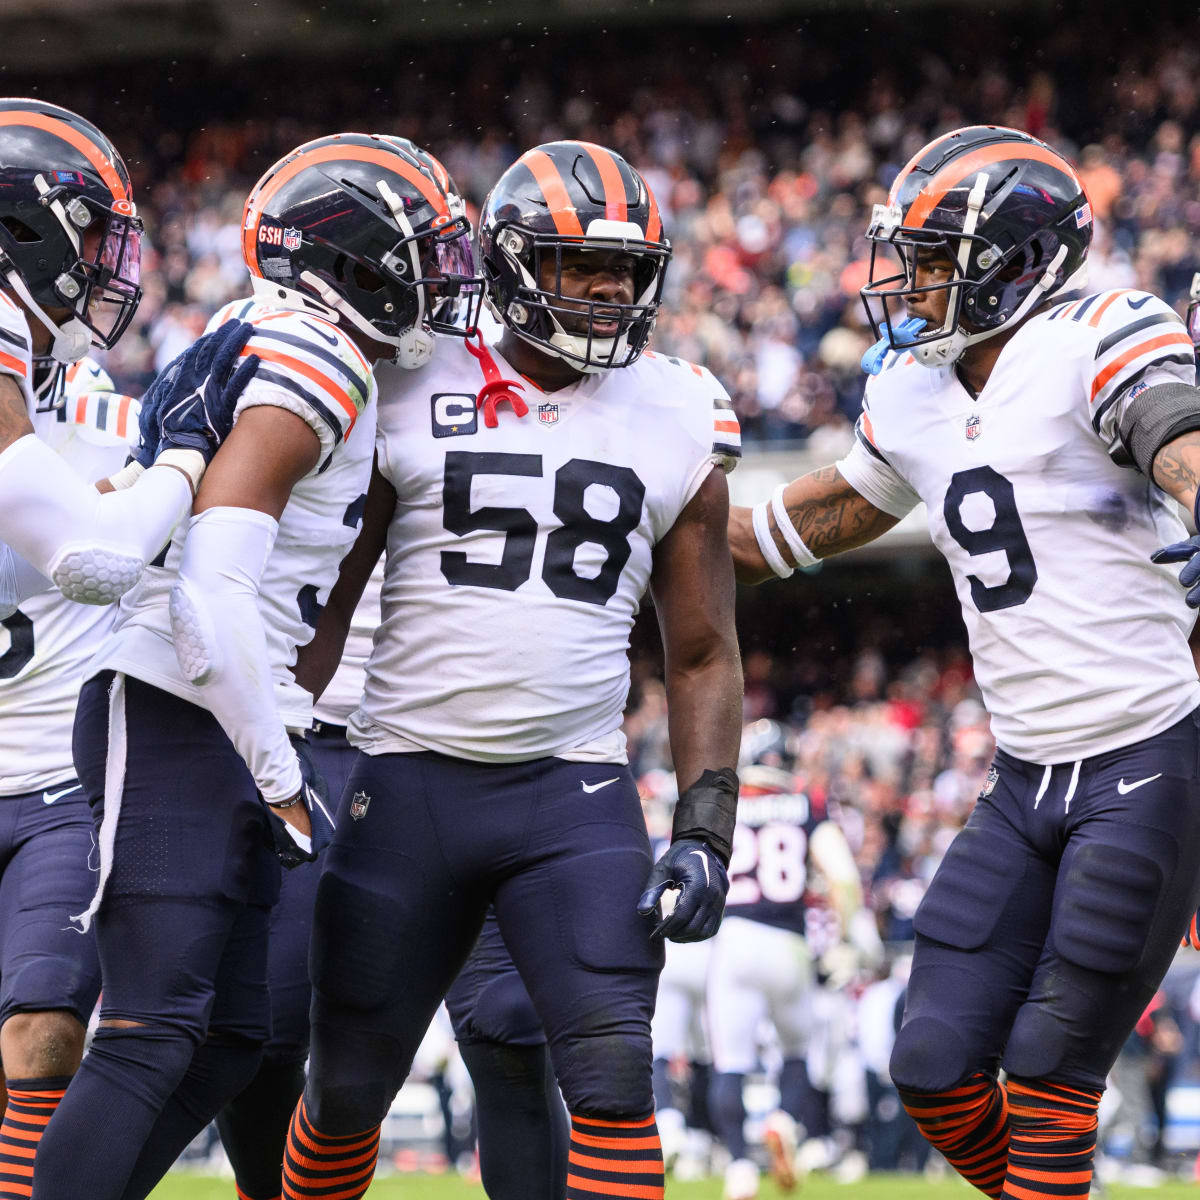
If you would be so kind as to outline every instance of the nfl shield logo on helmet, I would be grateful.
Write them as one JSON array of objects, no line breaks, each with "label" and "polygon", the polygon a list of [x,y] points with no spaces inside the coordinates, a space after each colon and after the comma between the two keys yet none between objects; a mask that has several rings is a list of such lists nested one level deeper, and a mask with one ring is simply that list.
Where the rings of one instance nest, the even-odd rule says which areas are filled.
[{"label": "nfl shield logo on helmet", "polygon": [[297,228],[289,227],[283,230],[282,244],[284,249],[292,253],[301,247],[301,233]]},{"label": "nfl shield logo on helmet", "polygon": [[361,820],[367,813],[371,799],[369,795],[363,791],[359,791],[354,794],[349,808],[349,812],[352,819],[356,821]]},{"label": "nfl shield logo on helmet", "polygon": [[979,415],[971,415],[966,418],[965,431],[966,437],[968,441],[974,441],[981,435],[981,421]]},{"label": "nfl shield logo on helmet", "polygon": [[539,422],[545,425],[552,425],[558,422],[559,418],[559,405],[555,402],[548,402],[537,405],[537,415]]}]

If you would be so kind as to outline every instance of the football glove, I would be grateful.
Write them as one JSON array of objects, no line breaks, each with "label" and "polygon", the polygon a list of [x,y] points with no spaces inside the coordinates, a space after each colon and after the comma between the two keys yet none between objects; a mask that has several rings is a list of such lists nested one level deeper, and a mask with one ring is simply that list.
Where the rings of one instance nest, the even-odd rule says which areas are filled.
[{"label": "football glove", "polygon": [[303,804],[309,815],[312,836],[306,836],[280,816],[277,808],[263,802],[267,810],[276,855],[287,870],[314,860],[332,841],[335,826],[329,801],[327,784],[314,763],[308,742],[293,736],[291,740],[296,751],[303,781],[298,802]]},{"label": "football glove", "polygon": [[729,884],[726,868],[717,855],[705,842],[690,838],[682,838],[672,842],[651,870],[636,909],[644,917],[652,916],[668,887],[680,890],[672,912],[661,919],[652,932],[652,936],[665,937],[676,942],[702,941],[713,936],[720,924]]},{"label": "football glove", "polygon": [[1178,577],[1180,585],[1187,589],[1186,602],[1191,608],[1200,608],[1200,534],[1183,541],[1170,544],[1153,552],[1149,558],[1155,563],[1184,563]]},{"label": "football glove", "polygon": [[232,428],[235,407],[261,360],[252,354],[237,366],[237,360],[254,330],[250,322],[228,321],[213,332],[203,335],[161,372],[142,397],[139,419],[140,440],[133,457],[146,468],[167,449],[197,450],[208,464]]},{"label": "football glove", "polygon": [[879,374],[882,369],[884,358],[890,350],[909,344],[926,324],[924,319],[911,316],[893,329],[894,343],[886,336],[878,341],[865,352],[861,360],[861,366],[864,372],[873,375]]},{"label": "football glove", "polygon": [[1200,951],[1200,911],[1191,917],[1187,930],[1180,942],[1181,947]]}]

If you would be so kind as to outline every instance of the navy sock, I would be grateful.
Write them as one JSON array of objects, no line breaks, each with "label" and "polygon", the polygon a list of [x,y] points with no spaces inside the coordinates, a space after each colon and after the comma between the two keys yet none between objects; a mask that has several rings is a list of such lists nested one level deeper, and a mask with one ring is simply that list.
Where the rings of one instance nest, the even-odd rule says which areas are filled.
[{"label": "navy sock", "polygon": [[744,1076],[738,1073],[721,1073],[713,1071],[709,1091],[709,1111],[716,1135],[729,1151],[734,1159],[745,1158],[747,1153],[744,1131],[745,1112],[742,1088]]},{"label": "navy sock", "polygon": [[[197,1049],[182,1080],[164,1105],[134,1165],[121,1200],[144,1200],[196,1135],[204,1128],[232,1097],[237,1095],[253,1077],[261,1058],[262,1044],[240,1037],[226,1037],[212,1033]],[[266,1194],[269,1200],[279,1195],[282,1152],[281,1143],[275,1166],[274,1191]]]},{"label": "navy sock", "polygon": [[714,1132],[709,1107],[709,1092],[711,1084],[712,1070],[711,1064],[696,1061],[692,1061],[686,1113],[686,1122],[689,1128]]},{"label": "navy sock", "polygon": [[82,1169],[86,1174],[88,1200],[121,1200],[137,1158],[165,1103],[186,1073],[195,1046],[181,1031],[163,1026],[99,1027],[90,1048],[39,1145],[31,1200],[79,1200]]},{"label": "navy sock", "polygon": [[820,1096],[810,1082],[805,1061],[799,1058],[784,1059],[781,1069],[779,1083],[781,1108],[796,1120],[797,1124],[803,1127],[803,1136],[820,1136],[824,1131],[824,1111]]},{"label": "navy sock", "polygon": [[275,1200],[280,1195],[282,1162],[290,1120],[305,1086],[304,1063],[295,1061],[281,1062],[263,1059],[254,1077],[240,1093],[226,1104],[217,1117],[218,1130],[234,1170],[239,1193],[243,1200]]},{"label": "navy sock", "polygon": [[570,1136],[567,1114],[554,1078],[545,1046],[518,1046],[489,1042],[461,1043],[460,1050],[475,1087],[481,1171],[484,1188],[490,1200],[560,1200],[565,1195],[567,1158]]}]

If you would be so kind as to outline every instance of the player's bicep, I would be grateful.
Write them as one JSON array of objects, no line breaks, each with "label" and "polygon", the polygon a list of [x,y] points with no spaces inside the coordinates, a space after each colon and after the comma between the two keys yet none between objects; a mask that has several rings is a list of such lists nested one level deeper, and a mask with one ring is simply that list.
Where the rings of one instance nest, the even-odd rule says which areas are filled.
[{"label": "player's bicep", "polygon": [[278,520],[296,483],[316,467],[321,451],[321,444],[315,432],[301,417],[282,408],[264,405],[250,408],[243,412],[205,473],[193,507],[195,515],[214,507],[239,507],[257,510]]},{"label": "player's bicep", "polygon": [[727,531],[729,512],[728,487],[723,471],[714,467],[663,539],[656,545],[650,585],[668,658],[687,660],[706,657],[731,647],[736,655],[736,635],[734,629],[734,578]]},{"label": "player's bicep", "polygon": [[25,396],[15,377],[9,374],[0,374],[0,451],[19,438],[34,432],[29,416]]}]

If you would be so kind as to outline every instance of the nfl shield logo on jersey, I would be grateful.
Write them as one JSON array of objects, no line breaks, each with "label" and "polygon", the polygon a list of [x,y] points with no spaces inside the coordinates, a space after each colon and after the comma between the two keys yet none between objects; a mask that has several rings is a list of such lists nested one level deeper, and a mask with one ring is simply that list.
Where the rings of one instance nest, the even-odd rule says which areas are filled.
[{"label": "nfl shield logo on jersey", "polygon": [[289,252],[293,252],[301,247],[301,234],[299,230],[293,227],[289,227],[283,231],[282,242],[283,248]]},{"label": "nfl shield logo on jersey", "polygon": [[980,793],[980,799],[990,796],[995,787],[999,777],[999,773],[998,768],[993,765],[989,769]]},{"label": "nfl shield logo on jersey", "polygon": [[362,791],[359,791],[354,794],[349,809],[350,815],[354,821],[362,820],[367,813],[371,798],[368,794]]},{"label": "nfl shield logo on jersey", "polygon": [[981,435],[981,421],[979,416],[975,415],[971,415],[966,418],[965,431],[966,437],[968,441],[974,441]]},{"label": "nfl shield logo on jersey", "polygon": [[558,403],[552,402],[538,404],[537,413],[539,422],[545,425],[552,425],[558,422],[559,418],[559,407]]}]

